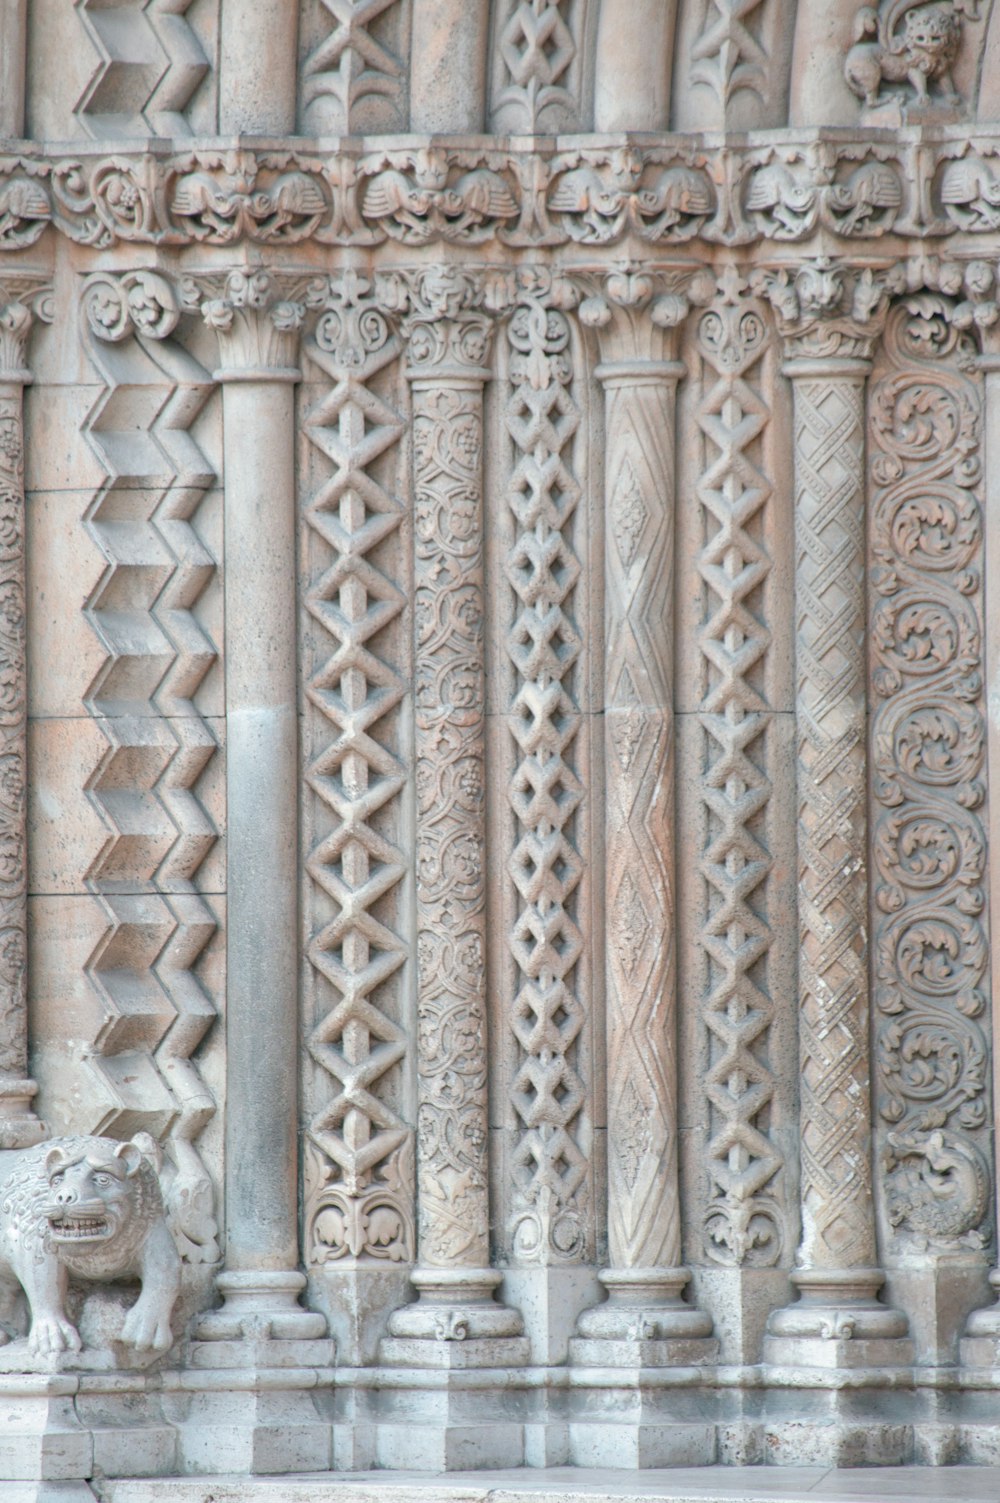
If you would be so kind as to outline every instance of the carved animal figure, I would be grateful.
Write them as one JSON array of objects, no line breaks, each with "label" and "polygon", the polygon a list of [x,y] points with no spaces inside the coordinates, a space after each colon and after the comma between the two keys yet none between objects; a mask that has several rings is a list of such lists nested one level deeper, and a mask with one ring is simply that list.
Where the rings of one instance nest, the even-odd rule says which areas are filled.
[{"label": "carved animal figure", "polygon": [[984,1161],[974,1146],[956,1137],[947,1138],[940,1129],[925,1137],[912,1133],[890,1133],[887,1141],[898,1162],[887,1177],[888,1217],[893,1226],[904,1226],[919,1236],[949,1241],[969,1236],[984,1218],[989,1197],[989,1174]]},{"label": "carved animal figure", "polygon": [[159,1179],[142,1140],[117,1142],[99,1137],[80,1136],[60,1139],[0,1156],[0,1280],[16,1279],[27,1297],[31,1316],[29,1350],[38,1357],[81,1348],[80,1336],[64,1311],[68,1275],[90,1280],[105,1280],[138,1275],[142,1283],[140,1297],[127,1314],[120,1339],[138,1350],[166,1351],[172,1343],[171,1315],[180,1286],[180,1259],[166,1223]]},{"label": "carved animal figure", "polygon": [[[929,82],[939,81],[943,94],[950,100],[956,98],[950,72],[960,41],[960,21],[952,4],[947,2],[914,6],[914,0],[896,0],[881,17],[874,8],[865,6],[858,11],[855,22],[855,42],[845,59],[844,74],[849,87],[871,108],[879,104],[882,81],[893,83],[909,82],[914,89],[917,103],[929,102]],[[895,31],[901,18],[904,24],[900,34]]]}]

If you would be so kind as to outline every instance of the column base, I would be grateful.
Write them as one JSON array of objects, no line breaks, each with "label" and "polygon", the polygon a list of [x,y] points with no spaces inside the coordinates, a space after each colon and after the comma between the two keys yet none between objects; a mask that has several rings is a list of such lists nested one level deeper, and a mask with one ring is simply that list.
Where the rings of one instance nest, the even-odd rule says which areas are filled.
[{"label": "column base", "polygon": [[302,1308],[297,1301],[307,1282],[304,1275],[295,1271],[256,1271],[220,1272],[215,1284],[224,1301],[222,1308],[204,1312],[194,1323],[190,1365],[201,1368],[319,1366],[332,1365],[336,1344],[327,1337],[325,1316]]},{"label": "column base", "polygon": [[962,1366],[983,1370],[992,1370],[1000,1368],[1000,1269],[993,1269],[988,1276],[988,1282],[996,1298],[994,1303],[983,1308],[973,1310],[966,1321],[964,1333],[959,1342],[959,1360]]},{"label": "column base", "polygon": [[859,1368],[912,1365],[915,1349],[908,1335],[908,1323],[904,1314],[880,1303],[876,1296],[884,1281],[884,1274],[877,1267],[845,1270],[793,1270],[790,1276],[801,1297],[795,1304],[770,1313],[763,1345],[763,1361],[770,1368],[790,1367]]},{"label": "column base", "polygon": [[599,1280],[607,1292],[607,1300],[583,1312],[577,1322],[577,1334],[569,1341],[569,1358],[574,1365],[632,1367],[700,1365],[717,1359],[718,1343],[712,1335],[712,1319],[704,1312],[685,1303],[680,1294],[690,1278],[690,1269],[680,1267],[600,1271]]},{"label": "column base", "polygon": [[503,1276],[491,1269],[416,1269],[411,1273],[411,1282],[418,1292],[418,1300],[393,1312],[388,1321],[389,1336],[380,1342],[379,1357],[385,1365],[443,1368],[502,1367],[525,1365],[530,1351],[523,1333],[523,1321],[517,1312],[496,1303],[493,1295]]},{"label": "column base", "polygon": [[33,1080],[0,1079],[0,1150],[12,1150],[33,1146],[49,1137],[47,1125],[36,1116],[32,1104],[38,1088]]},{"label": "column base", "polygon": [[326,1336],[325,1316],[302,1308],[297,1302],[307,1282],[299,1271],[255,1271],[221,1272],[215,1282],[224,1302],[222,1308],[206,1312],[197,1319],[188,1357],[191,1394],[176,1417],[180,1465],[183,1472],[220,1471],[238,1474],[323,1471],[330,1467],[333,1455],[331,1418],[319,1412],[314,1396],[323,1369],[332,1370],[336,1343]]}]

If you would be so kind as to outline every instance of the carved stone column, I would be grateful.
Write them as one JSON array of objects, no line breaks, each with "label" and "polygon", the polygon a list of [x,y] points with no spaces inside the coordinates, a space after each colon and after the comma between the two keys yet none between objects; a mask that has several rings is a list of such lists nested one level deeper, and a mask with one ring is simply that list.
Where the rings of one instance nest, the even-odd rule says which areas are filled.
[{"label": "carved stone column", "polygon": [[527,1359],[526,1342],[497,1347],[495,1338],[522,1336],[521,1317],[495,1303],[492,1296],[502,1277],[490,1267],[487,1072],[485,721],[485,629],[483,591],[483,387],[488,378],[493,319],[482,307],[481,281],[465,274],[437,269],[416,276],[407,297],[408,374],[413,394],[413,442],[415,473],[415,740],[417,807],[416,872],[419,1025],[417,1171],[419,1265],[410,1277],[421,1298],[390,1317],[389,1331],[397,1340],[383,1343],[383,1359],[406,1365],[450,1366],[450,1341],[462,1340],[461,1366],[507,1364]]},{"label": "carved stone column", "polygon": [[785,372],[792,380],[794,407],[796,700],[800,962],[799,975],[801,1188],[801,1243],[792,1280],[801,1293],[798,1303],[770,1315],[765,1360],[855,1366],[859,1349],[844,1353],[838,1344],[857,1338],[880,1338],[878,1361],[905,1361],[910,1354],[908,1341],[886,1347],[884,1338],[905,1337],[906,1319],[876,1299],[885,1277],[877,1264],[872,1188],[867,916],[864,388],[885,304],[885,284],[867,271],[854,279],[821,260],[796,272],[762,276],[759,285],[775,306],[786,352]]},{"label": "carved stone column", "polygon": [[[226,559],[227,1027],[225,1267],[216,1279],[224,1306],[201,1317],[195,1331],[207,1345],[201,1365],[311,1366],[332,1362],[333,1343],[324,1339],[326,1320],[296,1303],[306,1281],[299,1269],[298,1234],[298,767],[295,575],[294,384],[299,378],[296,347],[305,307],[293,297],[301,282],[257,270],[237,270],[223,276],[186,279],[181,292],[186,309],[198,312],[218,334],[223,401]],[[272,1395],[259,1394],[251,1405],[210,1418],[234,1424],[239,1462],[249,1450],[255,1471],[282,1469],[290,1463],[274,1439],[287,1420],[286,1408],[270,1409]],[[301,1394],[289,1445],[307,1471],[329,1465],[330,1429],[317,1421],[307,1394]]]},{"label": "carved stone column", "polygon": [[32,378],[24,360],[34,312],[51,320],[43,278],[29,275],[9,278],[0,287],[0,1149],[26,1147],[43,1139],[48,1133],[31,1105],[37,1088],[28,1075],[27,944],[26,734],[27,730],[27,689],[25,623],[25,528],[23,390]]},{"label": "carved stone column", "polygon": [[688,304],[677,292],[655,296],[652,277],[622,272],[607,277],[604,296],[591,296],[580,305],[580,320],[595,328],[602,360],[596,369],[605,397],[605,476],[604,785],[606,1042],[608,1079],[608,1235],[611,1266],[599,1274],[609,1299],[581,1315],[570,1354],[581,1364],[645,1365],[708,1360],[715,1352],[710,1318],[680,1299],[691,1272],[680,1265],[677,1117],[673,672],[674,405],[676,384],[686,368],[674,358],[676,331]]}]

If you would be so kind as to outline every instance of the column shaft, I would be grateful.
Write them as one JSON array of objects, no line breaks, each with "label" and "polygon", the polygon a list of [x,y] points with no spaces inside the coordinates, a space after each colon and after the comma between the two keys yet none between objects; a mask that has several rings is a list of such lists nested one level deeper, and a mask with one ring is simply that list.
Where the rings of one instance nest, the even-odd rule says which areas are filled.
[{"label": "column shaft", "polygon": [[24,349],[32,319],[29,310],[15,300],[0,308],[0,1149],[19,1148],[39,1141],[47,1135],[31,1104],[37,1088],[28,1075],[26,753],[27,718],[25,527],[23,391],[31,376],[23,367]]},{"label": "column shaft", "polygon": [[605,472],[605,839],[607,942],[605,951],[608,1076],[608,1231],[611,1266],[616,1269],[674,1267],[681,1261],[677,1136],[673,680],[672,659],[674,488],[674,391],[681,364],[651,370],[638,361],[633,369],[597,368],[604,385],[608,449]]},{"label": "column shaft", "polygon": [[289,383],[226,380],[223,388],[226,560],[225,570],[228,836],[226,1261],[228,1270],[294,1268],[298,1264],[296,1171],[297,1039],[297,773],[293,388]]},{"label": "column shaft", "polygon": [[864,365],[859,362],[817,362],[815,367],[790,364],[794,395],[796,686],[800,908],[800,968],[799,995],[802,1170],[802,1265],[810,1271],[868,1267],[876,1261],[871,1193],[868,1013],[867,901],[864,453]]},{"label": "column shaft", "polygon": [[223,134],[281,135],[296,130],[298,6],[266,0],[228,0],[222,8],[220,45],[219,128]]}]

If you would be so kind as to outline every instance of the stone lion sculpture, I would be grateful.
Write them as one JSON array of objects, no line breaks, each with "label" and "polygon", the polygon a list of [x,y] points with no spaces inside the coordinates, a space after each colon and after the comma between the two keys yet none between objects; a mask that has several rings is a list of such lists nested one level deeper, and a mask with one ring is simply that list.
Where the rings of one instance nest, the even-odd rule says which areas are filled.
[{"label": "stone lion sculpture", "polygon": [[171,1315],[180,1287],[181,1262],[165,1218],[159,1179],[149,1153],[156,1147],[142,1135],[134,1141],[120,1142],[94,1136],[65,1137],[22,1150],[0,1154],[0,1281],[10,1286],[14,1279],[24,1291],[30,1310],[29,1350],[33,1358],[80,1350],[81,1338],[65,1311],[68,1276],[97,1281],[139,1276],[142,1293],[125,1318],[120,1339],[138,1351],[165,1352],[172,1344]]},{"label": "stone lion sculpture", "polygon": [[[950,0],[929,4],[914,4],[914,0],[895,0],[884,16],[868,5],[857,11],[855,22],[856,43],[847,54],[844,70],[847,85],[871,108],[879,105],[882,81],[893,83],[909,82],[915,92],[915,103],[928,104],[930,80],[938,81],[946,98],[953,99],[955,94],[950,71],[958,50],[961,35],[959,18]],[[895,31],[900,19],[903,23],[901,31]]]}]

